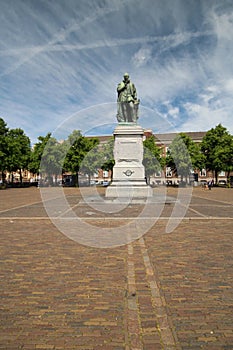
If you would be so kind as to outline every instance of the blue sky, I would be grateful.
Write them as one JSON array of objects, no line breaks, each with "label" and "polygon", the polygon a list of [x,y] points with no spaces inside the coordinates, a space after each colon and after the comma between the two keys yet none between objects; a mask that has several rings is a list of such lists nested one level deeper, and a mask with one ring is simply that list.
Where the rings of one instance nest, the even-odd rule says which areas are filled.
[{"label": "blue sky", "polygon": [[233,0],[65,0],[0,0],[0,84],[1,88],[0,103],[0,115],[11,129],[21,127],[34,143],[38,136],[45,136],[49,131],[58,138],[64,138],[74,129],[79,129],[85,134],[111,134],[116,122],[116,87],[125,72],[130,74],[131,81],[135,84],[141,101],[139,122],[142,127],[152,129],[155,133],[189,131],[206,131],[220,123],[233,133]]}]

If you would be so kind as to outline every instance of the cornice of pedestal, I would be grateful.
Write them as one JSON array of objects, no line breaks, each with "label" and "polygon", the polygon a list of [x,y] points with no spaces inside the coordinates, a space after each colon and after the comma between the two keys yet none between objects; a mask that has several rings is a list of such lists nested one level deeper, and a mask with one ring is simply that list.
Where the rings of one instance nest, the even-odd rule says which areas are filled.
[{"label": "cornice of pedestal", "polygon": [[116,135],[135,135],[135,134],[139,135],[143,135],[144,133],[144,129],[139,125],[135,123],[119,123],[115,129],[114,130],[113,134]]}]

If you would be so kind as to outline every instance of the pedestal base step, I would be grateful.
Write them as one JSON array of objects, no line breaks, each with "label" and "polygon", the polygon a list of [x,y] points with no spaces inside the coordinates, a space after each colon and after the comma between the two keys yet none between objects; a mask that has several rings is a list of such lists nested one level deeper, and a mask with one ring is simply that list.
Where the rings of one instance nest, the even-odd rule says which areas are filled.
[{"label": "pedestal base step", "polygon": [[145,185],[133,186],[114,186],[110,185],[106,190],[105,197],[108,198],[123,198],[121,197],[128,198],[145,198],[152,197],[153,195],[153,189],[149,186]]}]

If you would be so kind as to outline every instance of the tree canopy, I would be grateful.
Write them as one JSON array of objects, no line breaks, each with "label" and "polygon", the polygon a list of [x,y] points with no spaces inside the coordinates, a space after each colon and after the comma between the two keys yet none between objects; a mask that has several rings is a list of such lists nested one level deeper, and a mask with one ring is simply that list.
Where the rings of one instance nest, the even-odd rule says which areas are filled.
[{"label": "tree canopy", "polygon": [[22,184],[22,170],[27,170],[30,157],[31,150],[30,145],[30,140],[28,136],[26,136],[23,130],[19,128],[15,129],[13,129],[9,130],[6,136],[7,149],[6,164],[7,170],[10,172],[14,172],[18,170],[19,170],[20,174],[20,181]]},{"label": "tree canopy", "polygon": [[215,174],[216,184],[218,180],[218,175],[220,171],[228,171],[232,170],[233,164],[233,136],[228,132],[226,128],[220,124],[215,127],[209,130],[204,137],[201,144],[201,149],[205,159],[205,165],[206,169],[214,172]]},{"label": "tree canopy", "polygon": [[46,145],[51,136],[51,133],[48,133],[45,137],[41,136],[38,137],[38,142],[34,146],[32,150],[29,165],[29,170],[34,174],[35,174],[39,175],[40,169],[40,165],[42,156]]},{"label": "tree canopy", "polygon": [[8,130],[7,125],[5,122],[1,117],[0,119],[0,170],[2,173],[2,177],[4,180],[4,171],[8,170],[7,169],[7,164],[8,152],[7,135],[9,128]]},{"label": "tree canopy", "polygon": [[59,143],[55,138],[50,136],[48,139],[44,148],[40,164],[40,171],[42,175],[45,173],[51,186],[53,183],[53,175],[55,178],[55,184],[57,184],[57,177],[62,174],[62,168],[63,164],[66,154],[67,148],[68,150],[67,145],[63,143]]},{"label": "tree canopy", "polygon": [[[76,176],[76,184],[78,184],[78,174],[80,170],[81,165],[84,160],[85,156],[96,146],[97,146],[99,142],[98,138],[88,138],[83,136],[79,130],[74,130],[72,134],[68,138],[69,149],[66,154],[63,166],[63,171],[70,172]],[[90,172],[94,171],[94,161],[90,159],[88,161],[87,158],[83,165],[86,171],[90,173]]]},{"label": "tree canopy", "polygon": [[115,164],[114,156],[113,152],[114,146],[114,138],[112,137],[106,144],[105,143],[101,149],[101,158],[102,160],[101,165],[101,169],[107,171],[111,171],[111,174],[113,174],[113,168]]},{"label": "tree canopy", "polygon": [[144,148],[143,160],[143,164],[145,167],[145,174],[148,181],[149,183],[151,175],[153,175],[157,172],[161,172],[161,171],[165,164],[164,159],[161,154],[162,150],[156,145],[155,141],[155,137],[152,135],[144,140],[143,144]]}]

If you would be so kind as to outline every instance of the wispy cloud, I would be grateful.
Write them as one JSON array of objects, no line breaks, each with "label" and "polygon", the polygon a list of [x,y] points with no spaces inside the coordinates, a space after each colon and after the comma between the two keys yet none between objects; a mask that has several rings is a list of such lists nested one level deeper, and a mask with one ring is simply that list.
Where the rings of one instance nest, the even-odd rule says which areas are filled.
[{"label": "wispy cloud", "polygon": [[[0,56],[13,56],[11,55],[17,56],[17,62],[4,71],[0,76],[9,74],[13,72],[22,65],[30,61],[35,56],[41,53],[51,51],[57,51],[56,48],[60,51],[67,50],[64,45],[60,45],[56,43],[61,43],[66,40],[66,39],[70,33],[78,31],[82,28],[84,28],[89,25],[96,20],[101,17],[109,14],[114,10],[111,8],[97,8],[96,11],[89,16],[85,17],[83,21],[77,23],[75,20],[71,20],[69,24],[66,28],[59,29],[53,36],[46,44],[29,48],[25,47],[16,49],[11,49],[0,51]],[[86,45],[80,45],[83,49]],[[94,48],[97,46],[92,46],[89,48]]]},{"label": "wispy cloud", "polygon": [[1,89],[0,114],[11,127],[22,127],[34,141],[40,135],[56,129],[57,125],[62,125],[69,120],[79,129],[84,130],[92,129],[103,130],[102,125],[115,125],[116,84],[122,79],[123,72],[128,71],[137,88],[141,103],[141,113],[140,122],[143,127],[150,127],[156,132],[163,132],[169,122],[179,131],[205,130],[220,122],[233,133],[232,111],[233,101],[233,69],[232,65],[233,45],[233,4],[227,1],[207,0],[203,2],[172,1],[152,2],[148,0],[120,1],[116,0],[88,2],[71,0],[67,2],[45,2],[41,0],[29,3],[22,0],[16,1],[1,2],[0,29],[0,75]]}]

